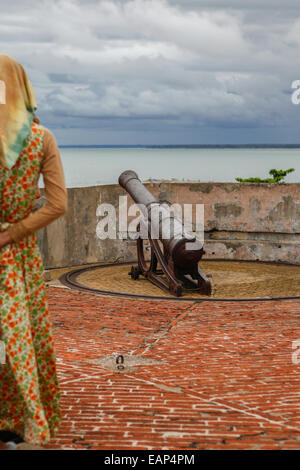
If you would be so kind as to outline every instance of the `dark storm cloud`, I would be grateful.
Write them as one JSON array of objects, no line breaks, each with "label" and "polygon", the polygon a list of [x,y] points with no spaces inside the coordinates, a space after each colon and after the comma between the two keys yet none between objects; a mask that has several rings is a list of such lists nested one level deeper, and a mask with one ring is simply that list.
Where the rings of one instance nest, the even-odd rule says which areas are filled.
[{"label": "dark storm cloud", "polygon": [[199,129],[209,127],[234,129],[247,128],[286,128],[299,121],[299,109],[291,104],[290,93],[291,82],[300,76],[298,61],[300,49],[300,14],[297,9],[298,2],[289,0],[283,4],[276,0],[269,1],[173,0],[74,1],[68,0],[45,2],[23,0],[8,4],[1,0],[0,37],[2,51],[15,57],[24,65],[35,87],[39,103],[39,112],[46,125],[65,130],[59,137],[65,142],[68,128],[81,129],[84,140],[84,129],[100,129],[98,136],[106,129],[116,133],[122,131],[160,133],[165,129],[167,135],[186,130],[197,139]]}]

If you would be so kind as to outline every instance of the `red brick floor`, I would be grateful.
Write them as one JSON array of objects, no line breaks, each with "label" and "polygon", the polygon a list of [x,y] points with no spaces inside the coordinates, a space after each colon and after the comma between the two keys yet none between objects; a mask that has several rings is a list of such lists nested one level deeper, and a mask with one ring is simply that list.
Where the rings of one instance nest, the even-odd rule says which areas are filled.
[{"label": "red brick floor", "polygon": [[[206,302],[198,303],[188,302],[140,300],[96,295],[77,291],[51,287],[48,291],[55,338],[58,370],[62,397],[61,401],[63,416],[60,432],[46,447],[53,449],[248,449],[300,449],[300,365],[292,362],[292,342],[300,339],[300,300],[257,302]],[[159,362],[151,365],[140,365],[134,370],[119,373],[88,361],[118,354],[140,355]]]}]

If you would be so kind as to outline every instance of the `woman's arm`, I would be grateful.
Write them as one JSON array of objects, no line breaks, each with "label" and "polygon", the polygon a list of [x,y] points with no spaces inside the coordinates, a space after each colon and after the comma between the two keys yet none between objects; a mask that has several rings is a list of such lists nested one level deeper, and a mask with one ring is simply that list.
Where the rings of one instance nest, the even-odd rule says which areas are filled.
[{"label": "woman's arm", "polygon": [[47,129],[45,129],[43,143],[44,156],[41,170],[45,186],[45,190],[46,202],[44,206],[23,220],[10,226],[7,231],[13,241],[18,242],[24,237],[35,232],[40,229],[46,226],[50,223],[64,214],[67,209],[67,193],[61,159],[55,139],[52,133]]},{"label": "woman's arm", "polygon": [[1,248],[12,242],[13,242],[13,240],[11,236],[8,231],[3,231],[5,232],[0,233],[0,248]]}]

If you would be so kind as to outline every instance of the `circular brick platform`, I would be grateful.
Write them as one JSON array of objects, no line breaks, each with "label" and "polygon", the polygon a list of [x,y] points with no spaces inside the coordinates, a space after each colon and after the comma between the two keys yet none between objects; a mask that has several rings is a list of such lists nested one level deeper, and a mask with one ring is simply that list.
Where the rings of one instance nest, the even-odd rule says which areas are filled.
[{"label": "circular brick platform", "polygon": [[[201,262],[201,268],[210,279],[212,286],[212,295],[208,298],[212,300],[235,299],[268,299],[292,297],[300,297],[300,266],[258,262],[206,260]],[[128,274],[131,264],[109,265],[95,266],[72,271],[64,275],[60,280],[71,287],[97,291],[101,293],[158,298],[166,298],[175,299],[170,297],[170,293],[166,293],[141,276],[136,280],[132,280]],[[208,296],[186,290],[180,300],[207,300]]]}]

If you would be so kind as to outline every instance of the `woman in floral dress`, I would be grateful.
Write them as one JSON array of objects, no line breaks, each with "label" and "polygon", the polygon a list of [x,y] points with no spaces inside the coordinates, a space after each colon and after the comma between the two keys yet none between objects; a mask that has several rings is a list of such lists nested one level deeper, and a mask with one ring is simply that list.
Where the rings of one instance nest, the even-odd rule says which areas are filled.
[{"label": "woman in floral dress", "polygon": [[[33,89],[22,66],[12,58],[0,54],[0,233],[0,340],[5,349],[5,361],[0,361],[0,440],[4,449],[10,447],[2,442],[10,441],[16,436],[29,443],[39,445],[45,444],[57,433],[60,421],[59,390],[56,372],[55,353],[44,278],[43,264],[35,236],[37,230],[47,225],[65,213],[67,208],[67,195],[60,156],[53,134],[35,120],[36,101]],[[42,172],[45,186],[46,204],[37,211],[33,212],[38,186],[38,180]]]}]

